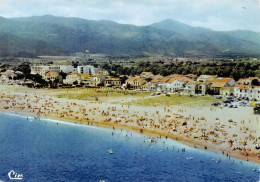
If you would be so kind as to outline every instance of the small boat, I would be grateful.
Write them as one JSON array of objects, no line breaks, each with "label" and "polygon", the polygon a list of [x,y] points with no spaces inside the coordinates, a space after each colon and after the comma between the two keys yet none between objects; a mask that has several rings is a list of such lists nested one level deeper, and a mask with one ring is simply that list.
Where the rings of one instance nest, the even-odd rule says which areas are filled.
[{"label": "small boat", "polygon": [[220,157],[216,162],[216,163],[220,163],[221,161]]},{"label": "small boat", "polygon": [[108,151],[110,152],[108,153],[113,154],[113,151],[111,150]]}]

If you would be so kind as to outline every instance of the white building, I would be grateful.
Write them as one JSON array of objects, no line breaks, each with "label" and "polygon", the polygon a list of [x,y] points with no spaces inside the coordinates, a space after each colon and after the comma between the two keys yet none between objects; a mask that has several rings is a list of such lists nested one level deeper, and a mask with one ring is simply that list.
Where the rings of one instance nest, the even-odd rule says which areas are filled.
[{"label": "white building", "polygon": [[182,88],[184,88],[184,83],[182,81],[175,79],[171,79],[167,81],[163,84],[163,91],[172,92],[174,92],[180,90]]},{"label": "white building", "polygon": [[66,77],[67,78],[63,80],[63,83],[68,84],[72,84],[77,81],[79,83],[80,83],[82,79],[81,75],[73,73],[68,74]]},{"label": "white building", "polygon": [[50,71],[59,73],[60,71],[60,66],[52,65],[48,65],[50,66],[31,66],[31,74],[38,74],[42,76],[46,74],[45,73]]},{"label": "white building", "polygon": [[61,65],[60,68],[60,73],[62,70],[63,73],[67,73],[74,72],[74,67],[71,65]]},{"label": "white building", "polygon": [[99,68],[95,68],[94,66],[90,65],[86,65],[82,66],[77,66],[76,72],[79,73],[86,73],[91,75],[98,74],[99,74]]},{"label": "white building", "polygon": [[62,72],[67,74],[73,72],[81,74],[97,75],[96,74],[106,75],[109,73],[105,70],[102,70],[91,65],[77,66],[77,68],[75,68],[71,65],[51,65],[45,66],[47,65],[43,65],[39,66],[31,66],[31,74],[38,74],[42,76],[46,74],[44,73],[50,72],[54,72],[58,73],[62,71]]},{"label": "white building", "polygon": [[260,100],[260,86],[256,86],[244,85],[236,85],[234,88],[234,96],[239,97],[248,97],[250,99],[254,98],[258,100]]},{"label": "white building", "polygon": [[219,82],[225,83],[228,85],[226,86],[232,87],[236,84],[235,80],[233,78],[227,77],[221,78],[223,77],[219,77],[216,79],[208,82],[216,83]]},{"label": "white building", "polygon": [[183,91],[183,95],[195,95],[196,86],[196,82],[192,80],[186,83],[184,88]]}]

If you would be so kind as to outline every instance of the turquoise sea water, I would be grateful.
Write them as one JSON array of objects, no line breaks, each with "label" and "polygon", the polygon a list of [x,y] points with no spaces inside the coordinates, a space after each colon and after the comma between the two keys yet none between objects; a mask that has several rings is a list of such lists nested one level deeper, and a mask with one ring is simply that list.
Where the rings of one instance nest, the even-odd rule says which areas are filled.
[{"label": "turquoise sea water", "polygon": [[[159,140],[155,143],[150,143],[147,136],[125,131],[108,129],[45,119],[38,120],[28,119],[24,116],[12,115],[0,113],[0,181],[11,181],[7,174],[12,170],[23,175],[22,181],[102,181],[191,181],[250,181],[254,182],[259,181],[259,165],[235,159],[230,159],[225,156],[202,150],[187,147],[177,142],[167,139],[163,139]],[[109,150],[113,150],[113,154],[109,154]],[[186,152],[181,152],[184,147]]]}]

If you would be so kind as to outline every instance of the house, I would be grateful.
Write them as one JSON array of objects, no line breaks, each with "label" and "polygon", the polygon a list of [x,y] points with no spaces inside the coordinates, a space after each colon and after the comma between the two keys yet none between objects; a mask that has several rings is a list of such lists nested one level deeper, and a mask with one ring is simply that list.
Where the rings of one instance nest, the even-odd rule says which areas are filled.
[{"label": "house", "polygon": [[164,84],[172,78],[169,77],[165,77],[163,78],[158,80],[156,84],[157,88],[156,86],[156,91],[161,92],[161,91],[165,91],[165,89],[166,89],[164,85],[166,85]]},{"label": "house", "polygon": [[258,86],[259,82],[258,84],[259,80],[259,78],[257,77],[250,77],[248,78],[243,78],[239,79],[236,83],[238,85],[253,85],[257,84]]},{"label": "house", "polygon": [[133,88],[134,90],[141,89],[141,86],[145,84],[146,82],[146,80],[142,78],[136,78],[133,82]]},{"label": "house", "polygon": [[208,83],[204,82],[197,81],[196,84],[195,93],[197,94],[206,95],[207,91],[208,91],[209,85]]},{"label": "house", "polygon": [[168,80],[163,84],[163,89],[161,90],[168,92],[173,92],[178,91],[182,88],[184,87],[184,82],[181,81],[175,78],[172,78]]},{"label": "house", "polygon": [[161,78],[159,79],[154,79],[147,83],[146,88],[147,86],[146,90],[151,91],[157,91],[157,87],[160,79],[163,79]]},{"label": "house", "polygon": [[160,84],[164,85],[162,87],[162,91],[172,92],[179,91],[183,89],[185,84],[193,80],[190,80],[192,79],[185,77],[187,76],[176,74],[174,74],[170,75],[158,81],[160,82],[162,82],[158,84],[160,89]]},{"label": "house", "polygon": [[234,96],[239,97],[248,97],[250,99],[254,98],[255,99],[260,100],[260,86],[244,85],[237,85],[235,86],[234,87]]},{"label": "house", "polygon": [[111,86],[121,86],[122,84],[120,78],[107,78],[106,80],[105,78],[105,83],[104,84],[106,87]]},{"label": "house", "polygon": [[221,88],[220,89],[220,95],[225,96],[233,96],[234,94],[234,87],[223,87]]},{"label": "house", "polygon": [[133,86],[134,84],[134,80],[139,77],[131,77],[129,78],[125,81],[126,85],[128,85]]},{"label": "house", "polygon": [[105,76],[104,76],[100,74],[94,74],[96,75],[92,76],[93,86],[98,86],[103,85],[105,80]]},{"label": "house", "polygon": [[253,99],[253,98],[258,100],[259,102],[260,98],[260,86],[251,86],[249,91],[252,93],[249,95],[249,99]]},{"label": "house", "polygon": [[192,79],[185,77],[178,77],[175,79],[177,79],[185,84],[191,81],[194,81]]},{"label": "house", "polygon": [[89,78],[85,78],[84,80],[80,80],[82,81],[80,82],[86,86],[93,86],[92,77],[87,77]]},{"label": "house", "polygon": [[63,83],[68,84],[72,84],[77,81],[77,83],[80,83],[82,79],[82,76],[79,74],[72,72],[73,73],[69,73],[66,77],[67,78],[63,80]]},{"label": "house", "polygon": [[147,82],[141,86],[141,90],[144,91],[152,91],[150,86],[150,82]]},{"label": "house", "polygon": [[140,75],[140,77],[145,79],[150,78],[152,78],[154,76],[152,72],[142,72]]},{"label": "house", "polygon": [[227,84],[229,83],[223,82],[215,82],[210,86],[211,90],[211,94],[215,95],[219,95],[220,93],[220,89],[226,87],[230,86]]},{"label": "house", "polygon": [[210,82],[214,83],[212,82],[223,82],[227,83],[228,86],[233,87],[236,83],[234,79],[229,77],[220,78],[222,77],[218,78],[214,80],[210,81]]},{"label": "house", "polygon": [[147,81],[144,79],[138,76],[134,76],[136,77],[131,77],[126,80],[125,83],[126,85],[131,86],[129,87],[135,90],[138,89],[142,89],[141,86],[145,84]]},{"label": "house", "polygon": [[214,95],[219,95],[220,93],[220,89],[226,87],[233,87],[235,85],[235,81],[234,79],[229,77],[224,77],[226,78],[219,78],[212,80],[207,81],[210,83],[210,93]]},{"label": "house", "polygon": [[86,86],[90,86],[94,87],[99,86],[104,83],[105,77],[102,75],[98,74],[91,76],[89,74],[85,73],[81,74],[76,74],[80,76],[80,78],[77,78],[76,76],[76,78],[79,84],[80,83],[81,83],[85,85]]},{"label": "house", "polygon": [[249,85],[250,84],[250,80],[247,78],[241,78],[235,83],[238,85]]},{"label": "house", "polygon": [[78,74],[77,73],[78,77],[76,77],[76,79],[79,85],[80,82],[81,83],[87,86],[92,86],[93,85],[92,81],[92,77],[87,73],[80,73],[82,74]]},{"label": "house", "polygon": [[55,80],[59,82],[62,80],[62,76],[58,73],[54,71],[49,71],[47,72],[43,75],[43,79],[48,82],[50,82],[48,81],[54,82]]},{"label": "house", "polygon": [[196,86],[196,82],[192,80],[186,83],[184,88],[183,89],[183,93],[182,91],[183,95],[195,95]]}]

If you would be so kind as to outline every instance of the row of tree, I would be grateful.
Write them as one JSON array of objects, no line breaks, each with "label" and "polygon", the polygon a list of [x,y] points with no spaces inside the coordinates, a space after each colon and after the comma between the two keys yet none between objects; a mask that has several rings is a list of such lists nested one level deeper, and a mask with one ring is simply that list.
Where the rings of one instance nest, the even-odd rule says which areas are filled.
[{"label": "row of tree", "polygon": [[221,77],[233,77],[236,81],[240,78],[255,77],[253,76],[260,77],[260,61],[250,62],[246,62],[240,61],[238,62],[232,62],[218,63],[206,62],[197,64],[189,63],[178,64],[178,65],[174,63],[161,65],[156,63],[144,62],[139,62],[137,65],[129,67],[126,66],[124,67],[118,64],[110,64],[106,63],[102,65],[102,68],[108,70],[112,76],[126,75],[138,75],[145,71],[146,72],[151,72],[154,74],[159,74],[165,76],[172,74],[181,74],[185,75],[188,74],[205,75],[203,74],[212,75],[217,75]]}]

